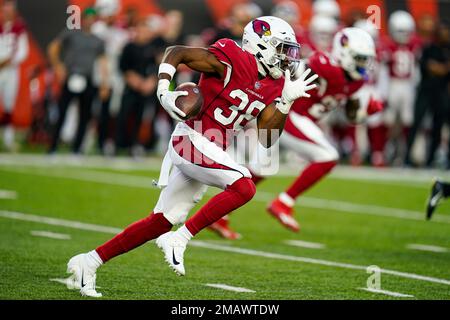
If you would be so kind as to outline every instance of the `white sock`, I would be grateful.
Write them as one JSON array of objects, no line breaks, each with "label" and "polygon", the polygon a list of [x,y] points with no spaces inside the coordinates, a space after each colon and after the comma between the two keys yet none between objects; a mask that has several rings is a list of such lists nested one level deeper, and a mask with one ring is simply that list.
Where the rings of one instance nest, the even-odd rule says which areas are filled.
[{"label": "white sock", "polygon": [[181,226],[175,233],[179,236],[180,240],[182,240],[186,245],[193,236],[190,232],[186,227],[185,225]]},{"label": "white sock", "polygon": [[285,205],[289,207],[293,207],[295,204],[295,200],[286,193],[284,192],[279,195],[279,200],[285,204]]},{"label": "white sock", "polygon": [[87,253],[88,260],[90,265],[96,269],[102,265],[103,263],[102,259],[100,257],[96,251],[94,250],[91,251]]}]

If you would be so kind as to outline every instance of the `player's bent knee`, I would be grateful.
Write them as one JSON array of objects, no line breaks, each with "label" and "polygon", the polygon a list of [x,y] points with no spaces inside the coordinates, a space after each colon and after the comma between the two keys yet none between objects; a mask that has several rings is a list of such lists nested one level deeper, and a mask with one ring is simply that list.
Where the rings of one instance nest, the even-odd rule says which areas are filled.
[{"label": "player's bent knee", "polygon": [[247,177],[243,177],[236,181],[231,185],[227,189],[232,190],[238,193],[243,203],[245,203],[251,200],[254,196],[256,192],[256,188],[255,184],[252,180],[252,179]]},{"label": "player's bent knee", "polygon": [[338,161],[336,160],[332,161],[329,161],[320,163],[321,171],[322,169],[323,174],[327,174],[337,165]]},{"label": "player's bent knee", "polygon": [[334,148],[328,147],[330,148],[324,148],[320,151],[322,152],[317,152],[314,156],[314,161],[312,162],[338,162],[340,156],[339,155],[338,151]]},{"label": "player's bent knee", "polygon": [[337,150],[333,148],[334,149],[330,150],[329,160],[327,161],[333,161],[337,163],[338,162],[340,157],[338,152]]},{"label": "player's bent knee", "polygon": [[181,202],[183,201],[176,203],[163,209],[156,207],[154,211],[157,212],[162,212],[164,216],[172,225],[176,225],[181,224],[185,222],[190,211],[195,205],[195,203],[193,202]]}]

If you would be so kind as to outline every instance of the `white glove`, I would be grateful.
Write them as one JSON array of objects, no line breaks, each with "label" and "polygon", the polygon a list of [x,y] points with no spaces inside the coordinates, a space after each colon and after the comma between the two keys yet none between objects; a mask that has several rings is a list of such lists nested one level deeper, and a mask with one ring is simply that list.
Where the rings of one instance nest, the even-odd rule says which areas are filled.
[{"label": "white glove", "polygon": [[285,79],[284,86],[282,92],[281,100],[275,105],[282,113],[286,114],[289,112],[290,108],[295,100],[302,97],[307,97],[308,99],[311,95],[306,92],[313,89],[318,85],[311,83],[318,78],[317,74],[312,75],[307,80],[306,77],[310,74],[311,70],[309,67],[305,72],[305,63],[302,61],[295,74],[295,80],[292,80],[289,68],[285,72]]},{"label": "white glove", "polygon": [[184,96],[188,95],[188,91],[169,91],[170,81],[166,79],[162,79],[158,81],[157,95],[160,102],[163,107],[172,118],[179,121],[184,121],[182,118],[186,117],[186,114],[175,105],[176,99],[180,96]]}]

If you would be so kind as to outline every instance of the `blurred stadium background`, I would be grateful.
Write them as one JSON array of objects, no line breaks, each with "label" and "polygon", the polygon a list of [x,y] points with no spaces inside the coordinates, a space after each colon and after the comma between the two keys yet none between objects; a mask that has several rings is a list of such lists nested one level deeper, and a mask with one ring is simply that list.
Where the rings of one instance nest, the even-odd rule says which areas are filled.
[{"label": "blurred stadium background", "polygon": [[[59,282],[64,282],[65,263],[70,256],[99,244],[128,224],[150,213],[160,190],[152,188],[173,124],[155,99],[152,84],[163,48],[175,42],[205,47],[219,37],[232,37],[239,41],[242,28],[253,16],[272,13],[276,5],[287,1],[265,0],[118,0],[117,11],[103,11],[98,0],[96,13],[85,9],[96,6],[94,0],[16,0],[17,14],[25,23],[29,49],[24,61],[19,64],[20,82],[16,101],[10,115],[0,105],[0,299],[77,299],[79,294],[67,291]],[[239,210],[232,219],[232,226],[245,237],[235,242],[220,239],[212,232],[202,232],[190,250],[188,265],[190,276],[182,279],[173,279],[156,248],[145,246],[105,266],[99,274],[98,284],[107,298],[122,299],[443,299],[450,299],[450,203],[442,203],[432,221],[424,222],[424,207],[433,176],[449,179],[448,168],[450,110],[447,85],[441,90],[447,99],[439,113],[429,105],[411,151],[411,160],[406,158],[409,123],[405,127],[398,118],[392,131],[383,124],[381,146],[374,146],[367,125],[352,126],[340,120],[339,115],[322,123],[342,154],[342,164],[327,179],[306,193],[297,206],[303,230],[297,235],[285,230],[264,212],[265,204],[284,188],[298,172],[298,162],[284,164],[278,176],[260,185],[255,201]],[[59,150],[51,146],[60,111],[58,106],[63,84],[49,58],[52,45],[60,38],[70,16],[66,11],[69,5],[78,5],[100,28],[107,18],[121,37],[107,39],[105,47],[118,45],[113,56],[118,66],[123,55],[122,47],[142,36],[149,46],[147,99],[137,108],[124,113],[122,91],[118,90],[116,99],[105,107],[95,90],[94,102],[88,105],[87,129],[80,149],[72,149],[78,118],[76,102],[70,106],[61,134],[56,137],[61,142]],[[434,42],[435,29],[450,17],[450,0],[338,0],[339,15],[333,17],[338,27],[348,26],[368,17],[367,8],[374,5],[381,9],[380,52],[385,38],[390,39],[389,18],[394,11],[405,10],[413,16],[416,28],[414,36],[420,44],[414,67],[419,70],[421,50]],[[299,11],[293,22],[304,37],[305,47],[314,45],[311,27],[315,0],[294,0],[294,8]],[[369,264],[383,267],[382,287],[389,293],[366,291]],[[238,293],[209,287],[207,284],[223,283],[252,290]],[[177,82],[196,80],[198,75],[180,69]],[[442,115],[438,137],[433,138],[436,114]],[[421,80],[417,75],[409,80],[415,91]],[[435,155],[430,159],[430,144],[438,139]],[[121,70],[115,70],[119,78],[127,72],[127,63]],[[6,133],[9,128],[14,128],[13,140]],[[414,114],[415,102],[409,104],[409,113]],[[3,5],[9,0],[0,0],[3,15]],[[134,122],[142,116],[141,125]]]},{"label": "blurred stadium background", "polygon": [[[68,6],[74,4],[80,6],[81,10],[95,6],[95,1],[90,0],[68,1],[23,1],[17,0],[18,15],[25,21],[29,44],[29,52],[20,67],[20,84],[17,98],[10,118],[19,135],[15,144],[3,141],[1,148],[16,151],[48,151],[59,115],[58,102],[63,82],[55,74],[47,53],[49,46],[64,30],[69,16],[66,12]],[[175,42],[201,46],[206,46],[221,36],[230,36],[239,40],[242,26],[256,14],[272,14],[276,4],[284,2],[267,0],[254,2],[237,0],[223,1],[208,0],[182,1],[173,0],[155,1],[119,0],[113,9],[98,9],[96,20],[106,20],[106,16],[113,15],[112,24],[124,31],[126,39],[133,41],[136,25],[148,17],[148,26],[153,30],[149,42],[153,42],[154,63],[158,63],[158,55],[164,47]],[[120,110],[124,109],[120,91],[114,93],[105,116],[100,102],[95,99],[90,111],[88,133],[83,141],[85,153],[95,154],[99,153],[114,154],[118,151],[113,145],[123,147],[129,154],[140,156],[146,153],[163,154],[171,124],[153,98],[148,99],[143,109],[143,119],[136,140],[130,126],[130,121],[141,116],[135,109],[121,115]],[[402,124],[402,116],[380,134],[377,130],[368,131],[365,125],[354,127],[342,122],[338,115],[324,123],[341,152],[343,161],[356,165],[364,163],[380,166],[389,165],[403,165],[407,147],[406,140],[412,123]],[[450,15],[450,0],[432,0],[354,1],[340,0],[337,16],[338,27],[351,26],[358,20],[367,18],[372,13],[366,13],[368,7],[376,5],[380,8],[381,28],[379,32],[379,47],[383,47],[384,40],[389,38],[388,22],[391,13],[398,10],[404,10],[412,14],[416,23],[416,34],[420,42],[420,50],[433,40],[434,30],[440,21],[444,22]],[[443,169],[447,166],[448,132],[445,126],[440,142],[436,155],[430,160],[427,152],[433,133],[433,108],[429,107],[429,111],[418,131],[417,137],[413,138],[412,160],[406,158],[407,166],[436,166]],[[293,23],[301,35],[299,39],[306,48],[312,41],[311,32],[314,0],[299,0],[294,2],[296,13],[290,12]],[[77,120],[75,109],[68,114],[61,137],[63,142],[70,143],[74,138]],[[121,50],[126,41],[122,44],[117,44],[112,59],[120,60]],[[177,81],[196,80],[196,77],[185,72]],[[322,26],[316,33],[334,33],[333,27]],[[414,87],[418,86],[421,77],[418,73],[410,78]],[[408,107],[411,119],[414,112],[413,98]],[[3,122],[5,126],[4,108],[0,107]],[[119,78],[125,71],[117,70]],[[111,48],[111,43],[106,43],[107,51]],[[384,94],[387,98],[389,94],[389,86]],[[0,139],[9,140],[3,133]],[[102,136],[96,144],[98,134]],[[159,42],[154,38],[163,38]],[[420,61],[416,61],[417,69]]]}]

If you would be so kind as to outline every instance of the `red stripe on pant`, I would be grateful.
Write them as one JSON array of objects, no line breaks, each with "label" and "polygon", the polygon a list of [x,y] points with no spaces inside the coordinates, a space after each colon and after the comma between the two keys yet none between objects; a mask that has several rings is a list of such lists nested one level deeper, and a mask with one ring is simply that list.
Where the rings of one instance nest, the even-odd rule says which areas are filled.
[{"label": "red stripe on pant", "polygon": [[307,141],[314,144],[318,144],[317,143],[308,137],[301,131],[298,129],[292,121],[290,117],[288,117],[285,124],[284,131],[297,138],[301,140]]}]

